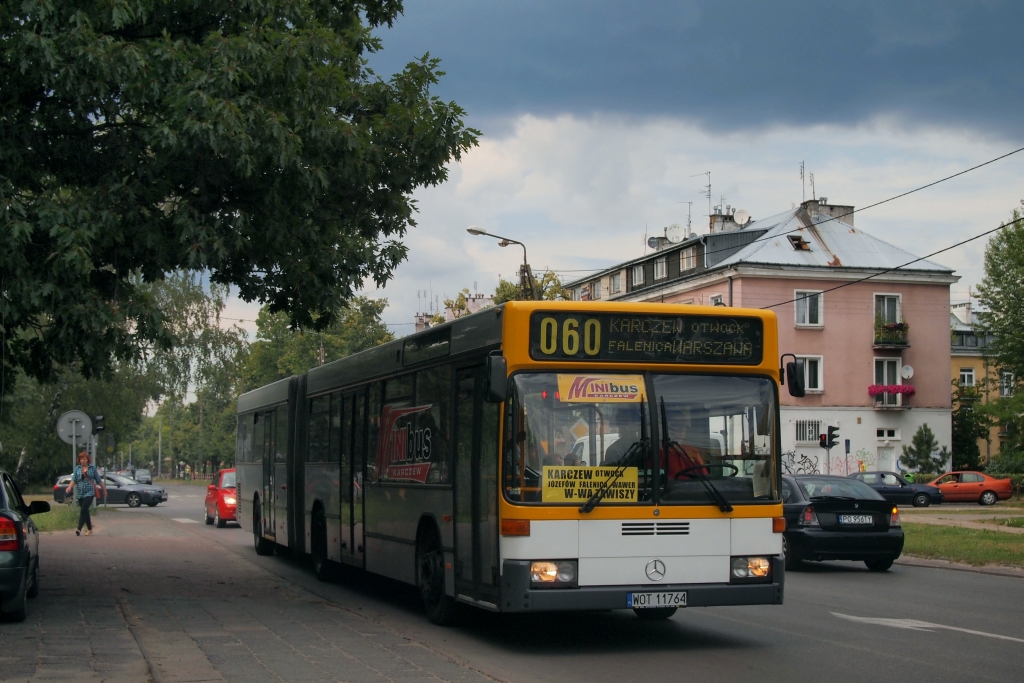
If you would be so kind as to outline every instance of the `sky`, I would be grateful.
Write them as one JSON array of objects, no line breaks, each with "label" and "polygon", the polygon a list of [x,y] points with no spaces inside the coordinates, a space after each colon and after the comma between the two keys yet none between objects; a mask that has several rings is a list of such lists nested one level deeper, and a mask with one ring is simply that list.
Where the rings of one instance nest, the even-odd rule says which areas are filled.
[{"label": "sky", "polygon": [[[747,209],[756,220],[791,208],[813,192],[800,178],[800,164],[815,178],[815,193],[835,203],[866,206],[1024,146],[1024,39],[1024,4],[1018,0],[958,2],[680,2],[406,0],[404,15],[391,27],[378,30],[384,49],[370,58],[370,66],[384,78],[425,53],[440,58],[446,74],[433,92],[464,107],[468,124],[481,131],[480,144],[450,168],[446,184],[416,191],[418,225],[406,235],[410,256],[383,290],[368,284],[365,294],[390,302],[384,317],[398,336],[411,333],[413,316],[428,297],[442,301],[464,288],[492,293],[500,275],[511,280],[522,257],[521,249],[465,233],[469,225],[525,242],[534,272],[550,267],[567,279],[644,254],[645,235],[661,234],[667,224],[692,222],[694,231],[707,232],[708,198],[702,194],[710,170],[713,203]],[[999,225],[1024,198],[1023,152],[970,174],[856,215],[857,227],[916,254],[925,254]],[[935,258],[961,276],[950,297],[962,301],[983,276],[984,239]],[[251,330],[258,306],[234,300],[225,315],[247,320],[241,325]]]}]

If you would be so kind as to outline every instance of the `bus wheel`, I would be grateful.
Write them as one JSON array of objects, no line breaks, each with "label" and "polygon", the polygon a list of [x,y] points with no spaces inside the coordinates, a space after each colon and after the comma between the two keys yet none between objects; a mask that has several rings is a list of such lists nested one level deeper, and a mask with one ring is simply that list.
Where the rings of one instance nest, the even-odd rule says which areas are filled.
[{"label": "bus wheel", "polygon": [[273,549],[272,544],[262,535],[262,523],[259,499],[257,498],[254,503],[252,522],[252,527],[254,539],[254,545],[257,555],[270,555]]},{"label": "bus wheel", "polygon": [[417,546],[416,567],[418,587],[427,617],[433,623],[439,625],[452,625],[455,621],[457,606],[453,597],[447,595],[445,591],[445,577],[444,556],[437,530],[427,529],[421,533]]},{"label": "bus wheel", "polygon": [[314,511],[311,524],[311,553],[314,572],[318,580],[327,581],[331,578],[330,565],[328,558],[326,520],[322,508],[318,507]]},{"label": "bus wheel", "polygon": [[664,620],[673,616],[678,609],[675,607],[664,607],[662,608],[654,608],[634,609],[635,614],[642,620]]}]

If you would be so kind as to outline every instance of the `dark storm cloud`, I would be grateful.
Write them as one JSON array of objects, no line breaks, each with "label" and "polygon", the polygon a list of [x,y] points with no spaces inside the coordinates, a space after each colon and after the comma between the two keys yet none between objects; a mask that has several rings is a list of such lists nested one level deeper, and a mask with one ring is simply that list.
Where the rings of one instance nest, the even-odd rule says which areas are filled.
[{"label": "dark storm cloud", "polygon": [[390,73],[424,51],[441,58],[448,74],[436,92],[465,106],[474,121],[531,112],[538,115],[608,113],[635,116],[679,116],[722,131],[777,124],[853,124],[878,115],[897,115],[907,122],[963,125],[979,131],[1024,138],[1024,37],[1024,2],[1017,0],[978,2],[925,2],[695,1],[691,2],[518,0],[508,2],[407,0],[405,14],[392,30],[381,31],[386,48],[370,62],[380,73]]}]

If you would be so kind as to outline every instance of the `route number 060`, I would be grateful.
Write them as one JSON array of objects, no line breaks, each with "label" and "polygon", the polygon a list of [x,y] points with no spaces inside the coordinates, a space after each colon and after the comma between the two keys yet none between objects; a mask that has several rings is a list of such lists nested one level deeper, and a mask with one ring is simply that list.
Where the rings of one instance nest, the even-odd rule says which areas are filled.
[{"label": "route number 060", "polygon": [[581,350],[587,355],[596,356],[600,350],[601,336],[601,329],[600,322],[596,319],[588,319],[584,321],[581,332],[579,320],[572,318],[568,318],[563,321],[560,330],[557,319],[551,317],[544,317],[540,325],[540,351],[546,355],[553,355],[558,351],[560,341],[562,353],[567,356],[574,356],[579,354]]}]

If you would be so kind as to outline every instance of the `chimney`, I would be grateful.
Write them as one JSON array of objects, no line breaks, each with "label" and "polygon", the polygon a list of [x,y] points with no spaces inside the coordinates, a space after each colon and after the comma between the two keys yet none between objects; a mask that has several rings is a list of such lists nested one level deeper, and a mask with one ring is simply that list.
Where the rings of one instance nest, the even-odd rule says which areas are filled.
[{"label": "chimney", "polygon": [[736,223],[733,213],[730,206],[725,206],[723,211],[723,206],[715,206],[713,212],[709,218],[711,234],[734,231],[743,227]]},{"label": "chimney", "polygon": [[801,203],[801,207],[805,209],[809,214],[819,213],[823,219],[827,217],[833,218],[852,227],[854,224],[854,205],[837,205],[829,204],[827,197],[824,196],[817,199],[807,200]]}]

